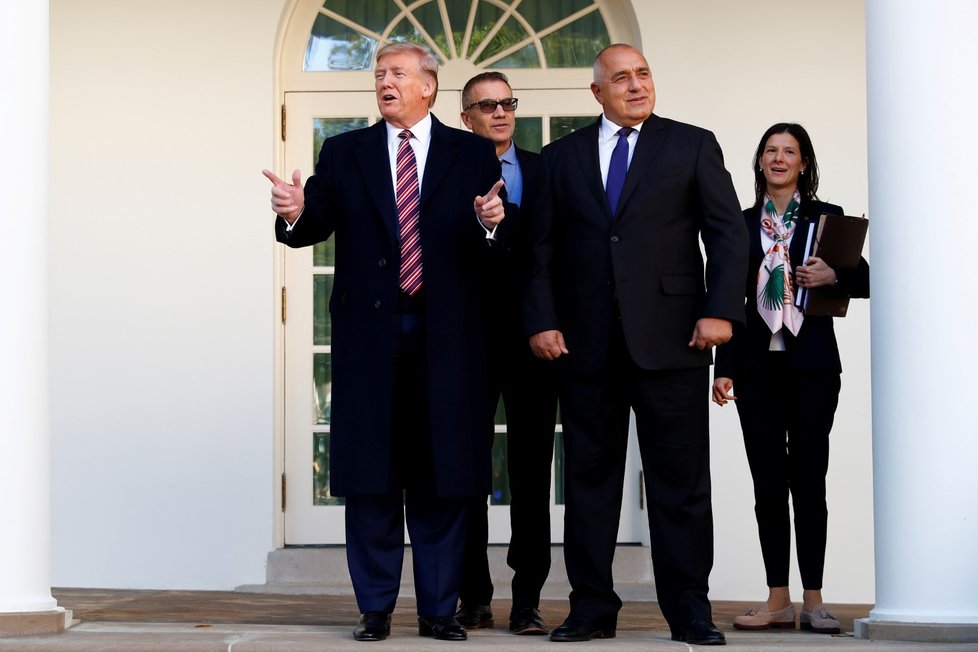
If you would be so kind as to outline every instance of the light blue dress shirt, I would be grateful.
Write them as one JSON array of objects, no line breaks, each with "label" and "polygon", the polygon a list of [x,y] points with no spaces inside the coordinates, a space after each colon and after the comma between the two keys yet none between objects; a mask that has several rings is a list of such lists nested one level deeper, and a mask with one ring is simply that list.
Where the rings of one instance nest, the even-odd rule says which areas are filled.
[{"label": "light blue dress shirt", "polygon": [[510,147],[499,157],[502,170],[502,177],[504,181],[507,195],[507,201],[518,206],[521,204],[523,182],[521,169],[517,157],[515,143],[511,141]]}]

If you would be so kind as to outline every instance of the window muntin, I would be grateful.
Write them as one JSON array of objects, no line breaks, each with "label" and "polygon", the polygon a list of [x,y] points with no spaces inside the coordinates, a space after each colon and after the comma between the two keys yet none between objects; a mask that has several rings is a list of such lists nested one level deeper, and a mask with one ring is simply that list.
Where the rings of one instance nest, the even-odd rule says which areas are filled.
[{"label": "window muntin", "polygon": [[370,70],[378,47],[384,43],[396,41],[418,42],[430,48],[442,63],[455,59],[474,61],[477,68],[572,68],[589,67],[596,53],[611,42],[607,28],[599,11],[599,3],[593,0],[417,0],[411,3],[400,0],[365,2],[361,0],[326,0],[320,9],[308,39],[304,60],[304,71],[328,71]]}]

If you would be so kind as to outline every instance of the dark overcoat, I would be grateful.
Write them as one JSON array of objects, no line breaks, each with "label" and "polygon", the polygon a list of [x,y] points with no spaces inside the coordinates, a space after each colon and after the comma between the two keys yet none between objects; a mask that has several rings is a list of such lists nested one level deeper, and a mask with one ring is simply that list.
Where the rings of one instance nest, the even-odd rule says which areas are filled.
[{"label": "dark overcoat", "polygon": [[[291,247],[308,246],[334,237],[336,254],[334,286],[329,302],[332,325],[332,404],[330,436],[330,480],[332,493],[341,496],[389,493],[391,437],[396,437],[398,424],[392,422],[392,364],[394,307],[399,288],[399,230],[384,121],[374,125],[327,139],[321,149],[315,173],[305,184],[305,210],[290,232],[280,217],[275,225],[278,240]],[[444,126],[432,116],[431,138],[421,185],[420,224],[427,337],[428,394],[435,491],[440,496],[485,495],[491,484],[489,452],[484,443],[493,427],[487,414],[483,320],[482,266],[490,263],[489,244],[473,210],[475,196],[486,194],[502,174],[491,142],[469,133]]]}]

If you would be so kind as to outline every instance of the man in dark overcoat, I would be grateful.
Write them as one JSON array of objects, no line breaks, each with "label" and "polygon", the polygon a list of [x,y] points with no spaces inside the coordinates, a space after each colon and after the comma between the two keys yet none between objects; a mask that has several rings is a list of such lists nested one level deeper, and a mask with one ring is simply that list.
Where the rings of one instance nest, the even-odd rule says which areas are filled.
[{"label": "man in dark overcoat", "polygon": [[487,412],[481,281],[493,242],[495,228],[504,217],[499,164],[491,144],[472,134],[442,125],[429,111],[437,90],[437,61],[423,46],[397,42],[379,50],[375,70],[376,95],[382,122],[325,140],[313,175],[303,187],[297,170],[290,184],[269,173],[278,240],[291,247],[308,246],[334,237],[336,254],[334,287],[328,304],[332,321],[333,385],[330,443],[330,478],[332,494],[345,497],[348,564],[362,618],[353,633],[358,641],[386,639],[400,583],[405,519],[412,544],[420,635],[449,640],[465,640],[466,632],[454,619],[464,543],[466,500],[490,491],[490,461],[485,444],[492,426]]}]

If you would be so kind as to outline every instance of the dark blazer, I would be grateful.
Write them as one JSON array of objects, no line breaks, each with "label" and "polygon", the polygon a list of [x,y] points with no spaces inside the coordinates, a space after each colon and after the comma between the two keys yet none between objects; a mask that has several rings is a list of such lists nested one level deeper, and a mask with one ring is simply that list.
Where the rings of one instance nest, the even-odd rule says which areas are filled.
[{"label": "dark blazer", "polygon": [[532,207],[535,203],[535,196],[545,188],[545,176],[542,157],[536,153],[517,148],[516,153],[522,175],[523,193],[520,206],[506,202],[506,217],[497,229],[496,236],[501,242],[493,249],[498,262],[487,270],[486,289],[492,309],[487,314],[490,341],[495,341],[502,332],[507,338],[506,347],[521,346],[528,351],[528,344],[523,334],[522,319],[522,303],[530,259]]},{"label": "dark blazer", "polygon": [[[599,162],[598,137],[600,121],[547,145],[542,153],[552,192],[542,197],[540,226],[536,232],[525,316],[526,335],[557,328],[563,332],[570,354],[563,359],[571,370],[585,374],[597,370],[605,359],[616,308],[620,313],[626,344],[633,360],[644,369],[679,369],[710,365],[712,353],[687,347],[699,317],[716,317],[738,322],[744,319],[741,279],[746,269],[747,238],[732,183],[714,135],[706,130],[653,115],[644,122],[627,174],[617,217],[612,215],[605,198]],[[700,247],[701,237],[707,256],[705,267]]]},{"label": "dark blazer", "polygon": [[[757,311],[757,274],[765,253],[762,247],[760,231],[760,206],[755,206],[742,211],[749,237],[750,251],[745,286],[746,308],[746,324],[736,326],[731,341],[718,348],[715,376],[736,379],[738,374],[747,372],[757,367],[757,361],[769,350],[771,333]],[[841,362],[833,325],[833,318],[828,316],[806,316],[797,336],[784,329],[785,348],[789,369],[841,373]],[[799,221],[789,247],[792,269],[805,262],[805,246],[809,225],[823,213],[844,214],[842,207],[817,201],[804,201],[799,208]],[[839,281],[837,286],[825,290],[857,298],[869,298],[869,265],[862,257],[857,268],[835,270]]]},{"label": "dark blazer", "polygon": [[[336,496],[388,493],[392,407],[392,336],[395,300],[399,291],[399,231],[384,121],[369,127],[336,136],[325,141],[314,174],[305,185],[305,210],[290,233],[281,217],[276,222],[277,239],[291,247],[307,246],[334,237],[336,253],[334,285],[329,305],[332,322],[332,405],[330,443],[330,486]],[[427,339],[429,411],[437,494],[444,496],[485,495],[491,489],[489,453],[485,443],[492,429],[487,413],[481,277],[489,246],[472,208],[474,198],[487,192],[502,174],[491,142],[472,134],[444,126],[432,116],[431,139],[421,186],[420,222]]]}]

